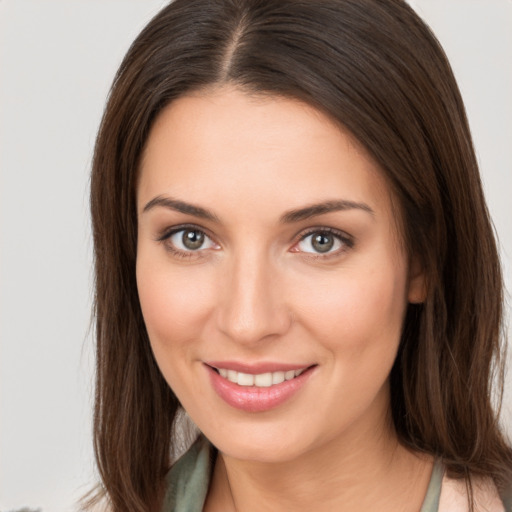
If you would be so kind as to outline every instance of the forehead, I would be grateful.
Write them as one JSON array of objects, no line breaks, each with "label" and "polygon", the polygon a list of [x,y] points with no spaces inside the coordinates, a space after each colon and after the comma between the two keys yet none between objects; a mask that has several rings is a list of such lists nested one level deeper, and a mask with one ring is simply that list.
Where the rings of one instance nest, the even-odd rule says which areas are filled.
[{"label": "forehead", "polygon": [[236,210],[238,214],[258,211],[264,202],[265,213],[278,215],[283,210],[332,199],[345,199],[358,202],[372,202],[372,208],[390,214],[390,198],[389,189],[379,167],[354,138],[325,115],[307,104],[289,98],[249,95],[238,89],[224,89],[182,97],[165,108],[157,119],[150,133],[142,159],[137,193],[139,208],[155,196],[165,194],[200,204],[213,210]]}]

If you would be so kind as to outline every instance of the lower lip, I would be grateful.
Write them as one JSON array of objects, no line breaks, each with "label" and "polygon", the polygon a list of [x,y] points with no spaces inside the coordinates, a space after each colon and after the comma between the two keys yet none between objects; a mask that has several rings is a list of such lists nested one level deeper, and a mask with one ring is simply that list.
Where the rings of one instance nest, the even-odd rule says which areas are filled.
[{"label": "lower lip", "polygon": [[224,378],[209,366],[205,365],[209,373],[212,385],[214,389],[217,393],[226,403],[235,408],[247,412],[264,412],[275,408],[286,402],[302,388],[309,378],[314,367],[308,368],[299,376],[287,381],[267,387],[245,386],[241,386],[230,381]]}]

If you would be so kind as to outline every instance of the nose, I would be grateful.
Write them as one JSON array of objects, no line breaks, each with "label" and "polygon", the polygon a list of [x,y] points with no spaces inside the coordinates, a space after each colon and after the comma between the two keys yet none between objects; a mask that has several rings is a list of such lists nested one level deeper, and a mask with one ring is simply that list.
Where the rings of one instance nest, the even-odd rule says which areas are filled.
[{"label": "nose", "polygon": [[217,327],[226,336],[238,343],[249,345],[258,344],[264,340],[269,340],[286,333],[292,322],[292,315],[285,298],[286,294],[280,276],[280,270],[262,255],[252,255],[238,256],[226,270],[227,275],[218,297],[217,318]]}]

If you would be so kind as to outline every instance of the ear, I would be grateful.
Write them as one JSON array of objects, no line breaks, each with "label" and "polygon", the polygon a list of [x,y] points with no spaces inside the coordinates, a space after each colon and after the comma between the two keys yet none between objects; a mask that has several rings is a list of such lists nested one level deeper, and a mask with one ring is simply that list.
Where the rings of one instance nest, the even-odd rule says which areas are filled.
[{"label": "ear", "polygon": [[411,258],[409,267],[408,286],[408,302],[414,304],[422,304],[426,299],[427,293],[426,278],[423,266],[418,257],[415,256]]}]

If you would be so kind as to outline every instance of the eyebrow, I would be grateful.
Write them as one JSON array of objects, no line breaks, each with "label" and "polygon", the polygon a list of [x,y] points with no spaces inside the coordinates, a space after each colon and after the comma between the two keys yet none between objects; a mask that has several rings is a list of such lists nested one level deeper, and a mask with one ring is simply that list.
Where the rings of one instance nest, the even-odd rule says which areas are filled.
[{"label": "eyebrow", "polygon": [[[317,216],[333,212],[357,209],[364,211],[374,216],[374,212],[371,207],[364,203],[356,202],[348,200],[331,200],[288,211],[280,217],[280,222],[284,224],[294,223]],[[148,202],[143,209],[143,214],[156,207],[162,207],[200,218],[220,223],[220,219],[211,211],[202,207],[179,200],[163,196],[157,196]]]},{"label": "eyebrow", "polygon": [[162,207],[183,213],[192,215],[196,217],[208,220],[215,222],[219,222],[219,218],[212,212],[202,207],[171,198],[162,196],[157,196],[148,202],[144,207],[142,212],[144,213],[156,207]]},{"label": "eyebrow", "polygon": [[333,200],[314,204],[302,208],[288,211],[279,218],[282,223],[292,223],[304,220],[316,216],[332,212],[358,209],[366,212],[373,216],[375,215],[371,207],[367,204],[348,200]]}]

